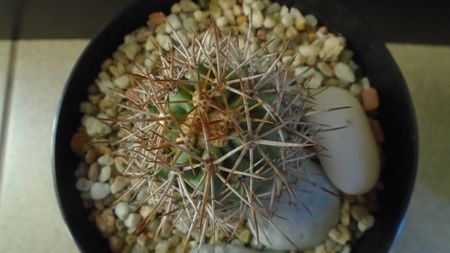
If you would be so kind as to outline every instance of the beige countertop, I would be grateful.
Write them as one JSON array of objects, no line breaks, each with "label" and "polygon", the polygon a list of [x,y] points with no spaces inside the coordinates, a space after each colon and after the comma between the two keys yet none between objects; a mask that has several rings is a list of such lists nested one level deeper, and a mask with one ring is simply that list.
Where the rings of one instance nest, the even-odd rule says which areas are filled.
[{"label": "beige countertop", "polygon": [[[58,101],[69,72],[88,41],[84,40],[22,40],[15,43],[15,50],[10,58],[10,41],[0,40],[0,110],[5,107],[4,127],[3,154],[0,172],[0,252],[20,253],[25,252],[46,253],[57,252],[78,252],[65,227],[58,209],[52,183],[51,150],[51,128]],[[442,253],[450,252],[450,231],[448,227],[450,219],[450,172],[449,168],[450,134],[450,47],[395,44],[388,44],[390,49],[404,74],[412,94],[419,123],[421,152],[417,183],[404,228],[391,251],[395,253],[421,253],[425,252]],[[5,84],[9,72],[12,82],[10,87]]]}]

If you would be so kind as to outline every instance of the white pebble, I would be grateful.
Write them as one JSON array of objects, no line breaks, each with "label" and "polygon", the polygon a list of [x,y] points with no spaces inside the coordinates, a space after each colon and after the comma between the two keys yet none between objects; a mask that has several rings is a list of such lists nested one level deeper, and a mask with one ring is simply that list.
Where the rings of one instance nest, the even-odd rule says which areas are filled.
[{"label": "white pebble", "polygon": [[114,85],[118,88],[122,89],[126,89],[129,85],[129,79],[128,75],[124,75],[119,77],[114,80]]},{"label": "white pebble", "polygon": [[147,248],[144,246],[138,243],[136,243],[133,247],[131,253],[147,253],[149,252]]},{"label": "white pebble", "polygon": [[106,166],[102,168],[99,176],[99,181],[101,182],[105,182],[109,180],[111,175],[111,168],[110,166]]},{"label": "white pebble", "polygon": [[242,13],[242,7],[239,5],[234,5],[233,8],[233,14],[236,16],[240,16]]},{"label": "white pebble", "polygon": [[233,8],[233,6],[235,6],[237,2],[236,0],[222,0],[218,1],[219,4],[223,10],[227,10]]},{"label": "white pebble", "polygon": [[333,70],[327,63],[323,62],[319,62],[317,65],[317,67],[321,72],[323,74],[328,77],[332,77],[334,75],[334,71]]},{"label": "white pebble", "polygon": [[264,20],[264,18],[261,12],[257,10],[252,13],[252,24],[253,28],[258,28],[262,27]]},{"label": "white pebble", "polygon": [[178,31],[182,26],[181,22],[178,16],[174,14],[170,14],[172,15],[167,16],[167,19],[165,29],[166,33],[171,33],[174,31]]},{"label": "white pebble", "polygon": [[119,219],[124,220],[126,219],[130,211],[130,209],[129,205],[125,202],[120,202],[115,206],[114,211],[115,214]]},{"label": "white pebble", "polygon": [[197,22],[194,17],[188,16],[183,21],[183,26],[186,32],[189,33],[195,33],[199,30],[199,26]]},{"label": "white pebble", "polygon": [[92,181],[85,179],[87,178],[81,177],[83,178],[79,178],[76,183],[76,189],[80,191],[86,191],[90,190],[91,187],[93,183],[92,182]]},{"label": "white pebble", "polygon": [[180,42],[186,47],[188,47],[190,42],[189,41],[185,33],[181,31],[178,31],[173,33],[172,32],[171,36],[173,40],[178,42],[179,44]]},{"label": "white pebble", "polygon": [[[124,74],[126,70],[123,64],[121,63],[116,64],[118,65],[113,65],[108,68],[108,69],[115,78],[116,76],[116,78]],[[113,85],[112,87],[114,87]]]},{"label": "white pebble", "polygon": [[98,119],[88,115],[84,115],[82,119],[82,124],[86,129],[87,134],[92,137],[101,137],[105,136],[110,133],[111,133],[112,130],[110,126]]},{"label": "white pebble", "polygon": [[209,6],[209,10],[210,14],[213,18],[217,18],[221,16],[222,16],[222,8],[216,4],[214,3],[215,4],[210,4]]},{"label": "white pebble", "polygon": [[304,17],[300,11],[296,8],[291,8],[290,10],[290,14],[294,20],[304,19]]},{"label": "white pebble", "polygon": [[267,15],[264,20],[264,23],[263,24],[265,28],[269,28],[269,29],[274,27],[276,23],[276,21],[271,15]]},{"label": "white pebble", "polygon": [[282,13],[281,18],[281,22],[285,27],[289,27],[293,25],[294,24],[294,20],[293,20],[292,16],[288,15],[290,14],[284,15]]},{"label": "white pebble", "polygon": [[[261,10],[263,10],[265,6],[263,2],[261,1],[256,1],[252,3],[251,6],[253,10],[263,11]],[[220,0],[222,1],[224,0]]]},{"label": "white pebble", "polygon": [[143,205],[139,210],[140,215],[144,218],[148,217],[148,215],[152,212],[153,208],[151,206],[147,205]]},{"label": "white pebble", "polygon": [[347,64],[340,62],[338,63],[337,63],[334,69],[334,72],[337,77],[341,80],[346,82],[350,82],[350,83],[355,81],[355,76],[353,72]]},{"label": "white pebble", "polygon": [[119,176],[117,177],[116,177],[111,185],[111,192],[114,194],[120,191],[125,188],[129,184],[129,180],[128,179],[124,177]]},{"label": "white pebble", "polygon": [[161,241],[156,245],[155,249],[155,253],[167,253],[169,250],[170,245],[168,241]]},{"label": "white pebble", "polygon": [[114,164],[114,158],[109,155],[110,154],[106,154],[101,156],[97,159],[97,163],[103,166],[109,166]]},{"label": "white pebble", "polygon": [[306,66],[300,66],[296,68],[295,67],[294,73],[295,71],[295,76],[301,76],[303,78],[307,78],[313,75],[314,73],[314,69],[310,67]]},{"label": "white pebble", "polygon": [[375,221],[374,217],[371,215],[369,215],[363,218],[364,219],[359,220],[357,225],[359,230],[359,231],[364,232],[370,228],[374,225]]},{"label": "white pebble", "polygon": [[97,82],[97,85],[102,93],[106,93],[111,90],[114,90],[115,88],[115,86],[113,82],[104,80],[100,80],[102,81]]},{"label": "white pebble", "polygon": [[319,72],[315,72],[314,74],[307,84],[309,88],[313,89],[317,89],[317,88],[321,87],[323,80],[324,79],[322,74]]},{"label": "white pebble", "polygon": [[179,3],[174,3],[176,4],[173,4],[171,8],[171,12],[177,14],[182,11],[182,9]]},{"label": "white pebble", "polygon": [[309,58],[310,57],[317,55],[317,51],[315,46],[309,45],[303,45],[297,48],[301,55],[302,55]]},{"label": "white pebble", "polygon": [[131,44],[126,44],[120,47],[120,50],[124,52],[126,56],[129,60],[133,60],[135,56],[140,50],[140,46],[136,43],[129,43]]},{"label": "white pebble", "polygon": [[286,37],[290,39],[291,39],[297,36],[298,34],[298,33],[297,29],[293,26],[289,26],[286,30]]},{"label": "white pebble", "polygon": [[171,43],[171,39],[168,35],[162,34],[157,34],[156,39],[158,43],[164,50],[169,51]]},{"label": "white pebble", "polygon": [[96,182],[91,187],[90,191],[92,199],[96,200],[100,200],[105,198],[110,193],[110,189],[109,184]]},{"label": "white pebble", "polygon": [[352,84],[350,87],[350,91],[353,95],[357,97],[361,95],[363,89],[361,85],[357,84]]},{"label": "white pebble", "polygon": [[317,18],[313,15],[307,15],[305,16],[306,24],[307,24],[312,27],[313,27],[317,26],[318,22]]},{"label": "white pebble", "polygon": [[252,11],[251,6],[247,4],[243,4],[242,6],[243,12],[245,16],[249,16],[250,15]]},{"label": "white pebble", "polygon": [[97,110],[96,106],[94,106],[91,102],[87,101],[82,101],[84,102],[80,103],[80,111],[84,114],[92,114],[96,112]]},{"label": "white pebble", "polygon": [[141,216],[139,214],[135,213],[130,213],[127,218],[126,218],[124,222],[125,226],[129,228],[133,228],[136,227],[141,220]]},{"label": "white pebble", "polygon": [[218,27],[225,27],[228,23],[228,21],[226,17],[222,16],[216,19],[216,23]]},{"label": "white pebble", "polygon": [[344,43],[342,39],[340,38],[335,37],[331,37],[327,39],[326,39],[324,43],[323,47],[319,55],[322,59],[326,61],[331,60],[336,60],[341,53],[344,48]]},{"label": "white pebble", "polygon": [[201,22],[206,18],[206,14],[203,12],[199,10],[198,10],[193,13],[194,17],[197,22]]},{"label": "white pebble", "polygon": [[268,13],[272,13],[277,12],[279,11],[281,7],[279,3],[275,2],[271,4],[266,8],[266,12]]}]

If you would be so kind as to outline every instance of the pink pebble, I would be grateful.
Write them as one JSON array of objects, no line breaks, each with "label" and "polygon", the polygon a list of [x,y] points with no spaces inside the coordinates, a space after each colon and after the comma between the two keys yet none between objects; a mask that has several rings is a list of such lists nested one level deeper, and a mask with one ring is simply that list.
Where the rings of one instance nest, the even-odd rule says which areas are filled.
[{"label": "pink pebble", "polygon": [[362,96],[363,106],[366,111],[371,111],[377,109],[379,105],[379,98],[377,90],[373,88],[363,89]]}]

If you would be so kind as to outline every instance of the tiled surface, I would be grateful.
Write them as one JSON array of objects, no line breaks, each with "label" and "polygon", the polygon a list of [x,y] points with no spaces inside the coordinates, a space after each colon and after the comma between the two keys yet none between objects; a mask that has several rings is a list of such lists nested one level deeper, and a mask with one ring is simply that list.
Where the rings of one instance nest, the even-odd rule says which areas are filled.
[{"label": "tiled surface", "polygon": [[450,47],[399,45],[391,45],[389,48],[392,52],[403,72],[412,94],[419,125],[420,155],[418,177],[416,186],[404,229],[393,250],[394,253],[404,253],[408,252],[417,253],[427,252],[440,253],[450,253],[450,169],[450,78]]},{"label": "tiled surface", "polygon": [[[11,102],[8,122],[5,157],[0,188],[0,252],[34,252],[38,253],[57,252],[78,252],[66,231],[57,207],[52,183],[50,138],[52,121],[63,85],[72,66],[87,42],[86,40],[29,40],[18,42]],[[442,253],[450,252],[450,230],[446,227],[450,220],[450,190],[449,183],[450,173],[448,169],[450,144],[450,70],[450,47],[436,47],[390,44],[389,48],[398,62],[410,87],[416,108],[420,131],[421,151],[418,180],[404,230],[392,249],[392,253],[421,253],[425,252]],[[4,59],[6,51],[0,51],[0,60]]]},{"label": "tiled surface", "polygon": [[[10,50],[11,42],[8,40],[0,40],[0,133],[1,131],[3,119],[3,113],[6,95],[6,89],[7,85],[6,85],[8,70],[10,69],[8,68],[10,57]],[[1,175],[0,173],[0,177],[1,179]]]},{"label": "tiled surface", "polygon": [[40,40],[38,41],[19,41],[17,45],[17,53],[11,102],[9,123],[7,128],[6,149],[1,186],[0,231],[0,252],[10,252],[14,253],[29,252],[44,253],[77,252],[74,244],[67,233],[57,206],[52,183],[51,150],[51,134],[52,124],[60,94],[68,74],[74,63],[87,41]]}]

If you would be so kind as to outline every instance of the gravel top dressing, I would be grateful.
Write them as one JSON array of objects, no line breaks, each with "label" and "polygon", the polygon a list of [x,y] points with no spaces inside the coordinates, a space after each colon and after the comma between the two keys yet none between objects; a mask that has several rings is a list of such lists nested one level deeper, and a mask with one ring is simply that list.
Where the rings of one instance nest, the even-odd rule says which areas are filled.
[{"label": "gravel top dressing", "polygon": [[349,253],[358,239],[376,222],[372,214],[376,209],[376,191],[380,189],[380,145],[384,140],[383,131],[374,115],[379,105],[378,94],[352,58],[353,52],[346,47],[346,38],[332,33],[313,16],[292,8],[268,1],[228,0],[198,1],[182,0],[173,5],[170,14],[149,13],[148,22],[124,37],[123,43],[99,68],[98,78],[87,88],[85,101],[79,105],[83,115],[79,129],[72,137],[71,148],[81,158],[75,174],[78,179],[76,185],[86,206],[91,212],[90,218],[109,242],[112,252],[154,252],[158,253],[211,252],[262,252]]}]

